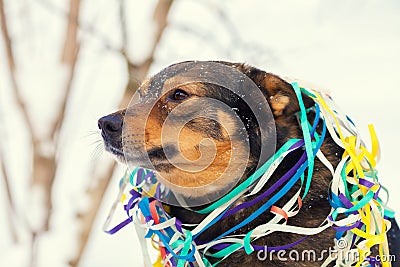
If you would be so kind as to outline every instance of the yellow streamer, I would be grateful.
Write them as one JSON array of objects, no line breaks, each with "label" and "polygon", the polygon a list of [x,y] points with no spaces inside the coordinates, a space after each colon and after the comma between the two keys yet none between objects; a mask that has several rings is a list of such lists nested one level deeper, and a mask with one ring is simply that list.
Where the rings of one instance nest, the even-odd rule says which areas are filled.
[{"label": "yellow streamer", "polygon": [[[345,150],[342,159],[344,160],[349,156],[349,160],[346,166],[345,171],[348,181],[355,181],[364,197],[370,191],[376,193],[380,186],[375,180],[375,176],[369,177],[365,177],[367,172],[373,172],[380,155],[379,150],[379,143],[373,125],[368,125],[372,145],[371,152],[362,145],[357,145],[357,138],[355,135],[344,137],[340,124],[334,112],[329,107],[322,96],[317,92],[313,92],[315,96],[315,101],[323,107],[330,115],[334,122],[336,131]],[[386,234],[386,221],[383,216],[384,207],[376,200],[372,199],[358,211],[361,217],[361,221],[365,226],[365,232],[356,228],[349,230],[357,236],[366,239],[362,243],[362,247],[358,246],[358,250],[360,258],[356,265],[359,266],[366,264],[366,258],[371,252],[373,246],[378,245],[380,258],[384,259],[389,256],[389,252]],[[375,185],[369,188],[359,183],[359,178],[374,178]],[[383,267],[387,267],[391,266],[391,262],[381,261]],[[352,196],[354,200],[353,205],[358,204],[356,192]],[[351,173],[353,177],[348,177]],[[373,205],[377,208],[372,208]]]}]

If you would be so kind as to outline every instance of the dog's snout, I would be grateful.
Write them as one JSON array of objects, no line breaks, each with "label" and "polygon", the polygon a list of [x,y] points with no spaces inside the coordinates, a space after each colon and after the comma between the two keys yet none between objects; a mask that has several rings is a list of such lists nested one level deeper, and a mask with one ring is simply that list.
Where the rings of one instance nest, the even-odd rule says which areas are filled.
[{"label": "dog's snout", "polygon": [[116,137],[121,135],[122,130],[123,122],[120,116],[113,115],[109,115],[103,117],[98,120],[98,126],[101,131],[102,129],[102,134],[108,137]]}]

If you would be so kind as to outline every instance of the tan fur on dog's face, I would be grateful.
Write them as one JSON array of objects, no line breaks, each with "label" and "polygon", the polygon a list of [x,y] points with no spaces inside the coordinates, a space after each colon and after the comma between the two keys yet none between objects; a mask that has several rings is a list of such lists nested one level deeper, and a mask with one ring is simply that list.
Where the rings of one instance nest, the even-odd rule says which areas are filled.
[{"label": "tan fur on dog's face", "polygon": [[[239,165],[247,165],[248,155],[241,139],[233,133],[238,132],[237,125],[231,115],[213,107],[198,107],[199,99],[206,96],[208,84],[198,83],[190,83],[167,89],[163,88],[155,93],[154,88],[150,87],[151,81],[147,79],[140,88],[141,99],[124,115],[124,129],[122,138],[124,148],[131,147],[130,151],[138,153],[142,157],[125,157],[132,160],[131,164],[150,168],[155,170],[160,178],[165,184],[176,192],[186,195],[202,195],[215,190],[219,187],[224,187],[244,172]],[[160,96],[148,114],[144,114],[147,98],[155,96]],[[192,111],[193,118],[186,123],[178,120],[188,115],[186,111]],[[164,84],[174,84],[179,82],[179,75],[168,79]],[[167,146],[173,151],[174,157],[167,159],[164,150]],[[170,120],[167,126],[165,125],[167,117],[175,110],[176,120]],[[233,147],[238,151],[244,151],[232,160]],[[149,157],[152,166],[147,166],[148,162],[143,158],[146,153]],[[186,106],[183,111],[175,108],[182,104]],[[205,112],[209,117],[205,118],[200,115]],[[210,185],[205,189],[193,189]],[[229,166],[230,171],[226,172]],[[179,114],[183,112],[187,114]]]}]

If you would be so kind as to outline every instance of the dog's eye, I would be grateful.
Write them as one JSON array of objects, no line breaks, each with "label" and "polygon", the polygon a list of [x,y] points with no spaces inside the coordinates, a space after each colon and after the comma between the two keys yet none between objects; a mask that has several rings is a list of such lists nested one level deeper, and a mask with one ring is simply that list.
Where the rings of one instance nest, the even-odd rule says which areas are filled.
[{"label": "dog's eye", "polygon": [[181,101],[189,97],[189,94],[183,90],[182,89],[178,89],[173,92],[173,93],[169,98],[174,101]]}]

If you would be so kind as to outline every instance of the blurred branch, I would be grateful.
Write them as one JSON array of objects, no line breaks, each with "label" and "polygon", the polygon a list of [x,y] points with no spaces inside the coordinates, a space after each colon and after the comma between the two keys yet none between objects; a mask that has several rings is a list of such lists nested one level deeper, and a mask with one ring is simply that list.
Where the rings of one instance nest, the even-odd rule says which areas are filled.
[{"label": "blurred branch", "polygon": [[9,33],[8,29],[7,20],[4,8],[4,1],[0,0],[0,17],[2,37],[3,37],[5,44],[7,59],[10,74],[12,89],[16,101],[22,113],[24,120],[29,132],[29,136],[30,136],[34,145],[36,141],[34,134],[33,126],[31,121],[24,101],[20,92],[20,89],[18,85],[16,76],[15,71],[15,59],[12,47],[12,42]]},{"label": "blurred branch", "polygon": [[[31,260],[31,266],[35,266],[36,262],[38,247],[40,245],[39,240],[43,232],[48,230],[52,212],[52,194],[54,181],[56,177],[57,167],[56,153],[57,149],[57,140],[56,136],[64,122],[66,109],[74,78],[76,65],[79,49],[79,45],[77,39],[78,29],[78,25],[74,22],[79,13],[80,4],[80,0],[70,0],[70,13],[64,43],[63,53],[61,61],[69,67],[68,71],[69,75],[64,88],[59,111],[58,111],[49,136],[41,138],[33,144],[33,166],[32,189],[41,190],[36,194],[44,193],[43,199],[41,203],[32,203],[35,205],[44,206],[45,213],[40,225],[33,225],[31,231],[32,237]],[[53,148],[49,153],[43,153],[42,146],[45,144],[51,144]]]},{"label": "blurred branch", "polygon": [[16,229],[16,227],[14,221],[15,217],[16,207],[14,203],[9,182],[9,178],[5,164],[5,161],[3,152],[0,146],[0,163],[1,175],[3,178],[6,194],[6,201],[8,202],[7,209],[8,216],[7,216],[10,229],[11,236],[14,243],[18,243],[18,235]]},{"label": "blurred branch", "polygon": [[[77,41],[77,35],[78,31],[76,23],[73,22],[79,11],[80,1],[78,0],[71,0],[70,5],[70,11],[73,16],[69,16],[68,24],[64,44],[64,50],[62,60],[69,68],[69,76],[64,89],[59,111],[58,111],[53,125],[51,129],[51,133],[48,140],[39,140],[39,143],[34,145],[33,177],[33,186],[39,186],[44,189],[45,197],[46,216],[44,220],[43,230],[47,230],[51,214],[52,204],[52,188],[54,181],[57,167],[56,158],[56,146],[57,142],[55,137],[64,121],[66,108],[73,81],[79,48]],[[44,143],[51,143],[54,147],[53,151],[46,155],[43,154],[40,147]]]},{"label": "blurred branch", "polygon": [[0,0],[0,10],[1,28],[3,37],[5,41],[6,46],[6,50],[8,61],[10,71],[14,72],[15,68],[15,63],[13,55],[12,47],[11,42],[11,38],[10,40],[7,24],[7,20],[5,16],[4,4],[3,0]]},{"label": "blurred branch", "polygon": [[67,33],[66,31],[66,38],[64,42],[64,45],[62,57],[62,62],[67,64],[71,66],[75,65],[78,46],[77,42],[78,24],[79,20],[80,0],[70,0]]},{"label": "blurred branch", "polygon": [[93,25],[87,24],[79,20],[78,16],[79,12],[76,14],[64,11],[63,9],[48,1],[44,0],[36,0],[36,2],[40,4],[49,11],[62,17],[66,17],[70,22],[74,23],[79,30],[84,33],[88,34],[97,39],[99,43],[103,45],[105,49],[119,53],[123,50],[114,46],[107,36],[103,34],[96,30],[96,29]]},{"label": "blurred branch", "polygon": [[226,10],[218,6],[217,7],[216,9],[218,17],[220,17],[220,20],[223,25],[228,32],[232,39],[232,43],[244,45],[242,44],[244,43],[239,31],[231,20],[229,16],[226,14]]},{"label": "blurred branch", "polygon": [[202,31],[202,29],[196,28],[186,24],[178,22],[171,25],[173,29],[179,31],[184,34],[190,35],[189,39],[190,38],[193,39],[193,37],[197,38],[205,43],[214,45],[218,51],[218,54],[222,57],[231,57],[231,50],[226,48],[226,44],[225,46],[222,42],[221,44],[221,38],[214,33],[215,32],[210,32]]},{"label": "blurred branch", "polygon": [[[47,231],[48,230],[52,207],[52,189],[56,174],[57,165],[56,158],[57,141],[55,136],[59,131],[64,121],[66,109],[74,77],[79,47],[77,40],[78,29],[76,23],[74,23],[74,18],[79,14],[80,0],[70,0],[70,13],[74,15],[69,17],[64,44],[62,60],[69,68],[69,76],[67,80],[65,88],[64,88],[59,111],[58,111],[50,133],[49,139],[39,140],[38,145],[34,144],[33,178],[33,185],[43,188],[45,193],[45,203],[46,213],[43,224],[43,230]],[[40,147],[42,144],[47,142],[52,144],[54,148],[52,152],[46,155],[42,154]],[[34,233],[33,238],[38,237],[38,233]]]},{"label": "blurred branch", "polygon": [[[148,57],[144,61],[139,64],[133,62],[129,57],[126,52],[123,51],[123,56],[126,62],[127,67],[128,71],[129,79],[125,89],[124,96],[121,101],[119,107],[122,108],[127,106],[131,97],[136,90],[140,84],[137,80],[141,80],[147,76],[151,65],[153,62],[156,49],[160,42],[164,32],[168,24],[167,17],[173,2],[173,0],[159,0],[155,9],[153,13],[153,20],[156,25],[156,32],[154,36],[154,40],[151,47]],[[126,23],[122,21],[121,26],[126,25]]]},{"label": "blurred branch", "polygon": [[271,49],[262,45],[252,42],[248,43],[242,37],[240,32],[232,20],[232,17],[228,15],[226,9],[218,5],[216,8],[217,15],[220,19],[221,23],[232,38],[231,43],[235,44],[236,48],[242,51],[246,51],[247,57],[252,59],[256,61],[260,61],[260,57],[265,57],[265,61],[272,62],[270,61],[277,62],[277,58]]},{"label": "blurred branch", "polygon": [[119,8],[119,12],[121,28],[122,44],[122,52],[125,53],[126,53],[127,43],[127,36],[126,17],[125,8],[126,10],[126,4],[125,0],[120,0],[119,3],[120,3]]},{"label": "blurred branch", "polygon": [[[23,116],[27,122],[28,129],[32,132],[32,127],[27,113],[24,105],[19,94],[19,89],[16,81],[15,72],[15,64],[12,47],[11,41],[8,30],[7,24],[7,20],[5,15],[4,4],[3,0],[0,0],[0,16],[1,28],[2,36],[5,42],[6,53],[7,57],[9,70],[14,93],[17,99],[21,100],[17,103],[24,108]],[[10,186],[8,173],[6,168],[4,155],[3,150],[1,145],[0,147],[0,168],[1,170],[6,192],[8,205],[8,216],[11,235],[14,243],[18,243],[18,237],[13,220],[15,214],[16,208],[13,199]]]},{"label": "blurred branch", "polygon": [[80,0],[70,0],[70,9],[69,11],[68,22],[64,44],[63,52],[61,61],[69,67],[69,76],[67,82],[65,86],[64,93],[58,114],[54,122],[50,136],[54,139],[56,135],[64,121],[66,109],[74,78],[75,72],[79,51],[80,46],[77,40],[78,31],[79,27],[78,23],[80,6]]},{"label": "blurred branch", "polygon": [[[147,76],[150,67],[154,60],[154,54],[158,45],[167,26],[167,19],[170,8],[174,0],[159,0],[153,14],[153,19],[157,26],[157,31],[156,31],[150,53],[147,59],[140,64],[136,64],[131,61],[125,51],[122,53],[127,65],[129,76],[129,80],[126,86],[123,96],[120,101],[119,108],[125,108],[128,104],[133,94],[140,85],[135,79],[139,74],[143,77]],[[91,205],[87,212],[78,214],[77,216],[80,220],[82,226],[79,240],[77,255],[68,263],[73,267],[77,267],[86,248],[87,243],[90,237],[91,230],[105,192],[113,174],[116,166],[114,161],[105,172],[94,179],[100,183],[93,189],[88,189],[87,191],[91,201]],[[121,16],[121,30],[126,33],[126,25],[125,16]],[[121,1],[120,13],[124,4],[122,0]]]},{"label": "blurred branch", "polygon": [[[34,129],[27,110],[25,103],[22,98],[18,84],[15,72],[15,61],[13,52],[12,47],[12,42],[9,33],[7,24],[7,20],[4,8],[4,4],[3,0],[0,0],[0,12],[1,30],[3,38],[5,42],[6,52],[7,56],[7,60],[10,74],[12,90],[14,97],[21,112],[26,125],[28,129],[28,134],[31,139],[33,150],[37,151],[38,140],[35,137]],[[36,241],[36,230],[32,230],[32,235],[31,258],[30,265],[33,266],[36,264]],[[39,172],[39,175],[43,174],[43,171],[48,171],[41,169],[37,172],[34,165],[34,174]],[[41,158],[35,153],[34,160],[34,164]],[[5,169],[3,166],[3,172]],[[3,165],[3,158],[2,163]]]},{"label": "blurred branch", "polygon": [[147,64],[149,64],[147,68],[145,68],[146,72],[147,73],[150,66],[154,60],[154,57],[155,51],[163,35],[164,31],[167,26],[167,20],[168,14],[173,2],[173,0],[159,0],[158,4],[157,5],[153,14],[153,19],[155,22],[157,26],[157,28],[154,41],[151,49]]},{"label": "blurred branch", "polygon": [[72,84],[74,80],[76,63],[77,63],[78,59],[79,49],[79,44],[74,44],[77,46],[71,51],[72,55],[67,56],[70,66],[68,79],[64,89],[64,94],[61,102],[60,109],[54,122],[50,135],[53,140],[57,139],[56,138],[56,135],[59,131],[64,121],[65,115],[65,111],[66,111],[69,98],[70,93],[71,95]]},{"label": "blurred branch", "polygon": [[80,222],[81,228],[80,226],[81,233],[79,237],[78,245],[77,249],[78,253],[73,259],[69,261],[69,265],[74,267],[78,265],[86,248],[95,219],[105,193],[113,175],[116,166],[116,162],[114,161],[108,164],[109,165],[104,173],[98,179],[95,187],[87,189],[86,193],[90,200],[91,204],[87,211],[84,213],[79,213],[76,215]]}]

